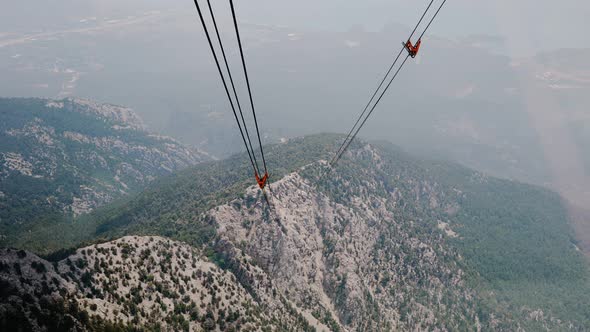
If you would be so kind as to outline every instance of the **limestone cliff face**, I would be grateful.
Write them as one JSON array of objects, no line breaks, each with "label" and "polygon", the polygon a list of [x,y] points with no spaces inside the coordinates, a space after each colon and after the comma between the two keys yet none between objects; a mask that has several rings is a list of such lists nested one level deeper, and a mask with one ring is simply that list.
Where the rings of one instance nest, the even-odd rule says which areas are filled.
[{"label": "limestone cliff face", "polygon": [[[389,192],[379,190],[379,184],[370,176],[365,176],[361,184],[353,184],[345,177],[337,176],[330,181],[338,184],[339,195],[346,195],[345,202],[332,196],[329,188],[318,187],[314,182],[317,178],[304,178],[298,173],[293,173],[272,184],[270,211],[259,204],[249,205],[249,202],[260,201],[259,193],[253,188],[242,198],[209,212],[219,225],[218,232],[221,238],[251,256],[270,276],[280,291],[298,306],[320,318],[324,323],[337,325],[346,330],[381,330],[402,329],[453,330],[465,325],[476,326],[474,293],[465,286],[459,256],[444,245],[449,229],[445,232],[436,227],[437,219],[419,220],[396,213],[405,198],[419,201],[432,206],[439,195],[430,183],[418,183],[407,193],[397,188]],[[375,151],[369,151],[376,162],[379,158]],[[408,185],[413,179],[406,179]]]}]

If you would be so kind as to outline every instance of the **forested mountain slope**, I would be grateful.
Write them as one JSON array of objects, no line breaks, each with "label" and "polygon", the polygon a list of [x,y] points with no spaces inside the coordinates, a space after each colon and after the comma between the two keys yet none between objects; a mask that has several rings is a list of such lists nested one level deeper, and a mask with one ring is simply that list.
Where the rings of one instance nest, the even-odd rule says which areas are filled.
[{"label": "forested mountain slope", "polygon": [[[575,246],[565,210],[558,195],[545,189],[490,177],[453,164],[417,159],[387,144],[355,143],[337,168],[325,174],[325,160],[343,137],[332,135],[316,135],[292,140],[287,143],[268,147],[267,158],[273,181],[270,192],[271,208],[267,207],[259,191],[252,187],[245,156],[237,156],[225,161],[206,163],[157,181],[144,192],[124,202],[100,209],[71,223],[66,222],[36,229],[11,244],[42,252],[85,241],[94,241],[128,235],[164,236],[185,242],[234,277],[263,313],[281,309],[289,319],[320,330],[324,327],[337,331],[412,330],[586,330],[590,327],[590,289],[588,265]],[[106,290],[131,298],[135,295],[131,289],[105,282],[101,262],[71,268],[74,275],[89,272],[84,279],[98,291],[86,293],[90,303]],[[142,292],[139,305],[148,315],[163,315],[161,310],[150,309]],[[196,325],[185,313],[186,307],[173,301],[175,312]],[[109,310],[94,313],[102,320],[116,322]],[[128,316],[132,325],[150,324],[142,316]],[[66,228],[69,232],[59,239],[48,236]],[[112,309],[117,305],[107,295],[104,305]],[[215,320],[212,328],[221,330],[225,320]],[[126,239],[121,242],[134,246],[145,241]],[[121,280],[126,272],[114,271],[114,278]],[[212,308],[212,317],[219,317],[220,311]],[[130,272],[130,280],[143,279]],[[208,314],[199,308],[197,317]],[[232,311],[243,312],[239,304]]]},{"label": "forested mountain slope", "polygon": [[20,325],[34,331],[44,327],[54,331],[77,330],[130,330],[134,326],[141,326],[149,330],[181,331],[226,330],[232,331],[257,330],[264,328],[300,330],[312,330],[313,326],[322,327],[313,317],[306,319],[283,297],[273,295],[276,291],[268,277],[257,267],[244,263],[248,268],[243,277],[250,277],[258,288],[256,293],[244,287],[232,273],[221,269],[204,257],[202,251],[185,244],[158,237],[134,237],[128,236],[112,242],[81,248],[62,259],[49,262],[27,252],[7,249],[0,250],[0,282],[4,288],[0,295],[0,327],[8,331]]},{"label": "forested mountain slope", "polygon": [[207,159],[206,155],[190,149],[171,138],[159,136],[146,131],[139,117],[130,109],[78,99],[51,100],[41,99],[8,99],[0,98],[0,227],[0,233],[4,236],[18,228],[40,221],[49,223],[64,217],[82,214],[122,196],[139,191],[156,178]]}]

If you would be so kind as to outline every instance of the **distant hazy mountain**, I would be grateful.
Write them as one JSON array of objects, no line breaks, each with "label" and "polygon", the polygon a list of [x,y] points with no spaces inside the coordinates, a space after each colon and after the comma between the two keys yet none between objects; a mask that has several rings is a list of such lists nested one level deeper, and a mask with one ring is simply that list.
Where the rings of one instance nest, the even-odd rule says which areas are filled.
[{"label": "distant hazy mountain", "polygon": [[[84,241],[127,236],[123,239],[47,256],[57,267],[41,260],[49,274],[58,273],[57,282],[46,291],[33,287],[33,300],[71,284],[62,294],[101,324],[122,324],[151,328],[158,324],[164,329],[193,329],[241,330],[266,326],[278,330],[285,326],[298,330],[337,331],[446,330],[587,330],[590,325],[588,314],[590,287],[588,265],[572,238],[566,212],[558,195],[538,187],[492,178],[454,164],[422,160],[410,156],[387,144],[356,143],[334,171],[324,175],[324,161],[342,137],[321,135],[301,138],[266,148],[273,181],[270,190],[271,210],[253,184],[244,154],[224,161],[205,163],[157,181],[145,191],[126,202],[100,209],[72,223],[42,225],[19,237],[12,245],[46,252]],[[43,285],[26,280],[44,278],[31,270],[40,268],[11,251],[5,251],[1,260],[5,263],[1,278],[15,290],[5,315],[19,317],[18,297],[22,284]],[[185,243],[178,243],[152,236],[165,236]]]},{"label": "distant hazy mountain", "polygon": [[128,108],[76,99],[53,100],[39,99],[0,99],[0,224],[3,237],[21,227],[39,221],[59,220],[63,216],[77,216],[118,198],[140,190],[156,178],[207,159],[205,155],[190,149],[171,138],[155,135],[145,130],[139,117]]}]

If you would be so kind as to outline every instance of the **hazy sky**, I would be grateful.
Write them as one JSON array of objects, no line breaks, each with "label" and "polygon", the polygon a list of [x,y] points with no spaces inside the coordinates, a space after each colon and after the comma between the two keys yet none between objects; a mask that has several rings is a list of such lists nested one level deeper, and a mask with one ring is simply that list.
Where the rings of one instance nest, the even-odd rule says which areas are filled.
[{"label": "hazy sky", "polygon": [[[590,14],[590,2],[586,0],[496,0],[492,1],[476,0],[449,0],[434,29],[436,34],[452,38],[459,38],[476,34],[498,35],[506,39],[506,50],[513,55],[529,55],[538,51],[562,48],[590,48],[590,38],[586,32],[586,21]],[[362,26],[368,30],[377,30],[389,23],[413,24],[423,9],[428,4],[428,0],[300,0],[296,1],[274,0],[237,0],[236,4],[243,20],[253,23],[293,26],[303,28],[338,30],[347,30],[354,26]],[[77,21],[82,16],[102,16],[117,15],[152,9],[181,9],[192,10],[192,1],[187,0],[3,0],[3,9],[0,15],[0,32],[25,31],[50,28]]]}]

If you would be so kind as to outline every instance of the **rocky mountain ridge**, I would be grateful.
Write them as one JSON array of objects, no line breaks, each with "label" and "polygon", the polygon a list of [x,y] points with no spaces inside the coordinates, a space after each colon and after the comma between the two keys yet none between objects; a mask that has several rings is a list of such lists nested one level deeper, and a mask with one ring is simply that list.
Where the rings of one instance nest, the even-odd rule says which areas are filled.
[{"label": "rocky mountain ridge", "polygon": [[[87,324],[109,324],[148,329],[159,322],[163,330],[262,330],[353,331],[428,330],[522,331],[555,330],[584,331],[587,326],[588,272],[580,253],[575,250],[559,196],[546,190],[488,176],[452,164],[416,159],[385,144],[355,143],[336,169],[325,175],[325,161],[319,160],[338,143],[341,137],[318,135],[293,140],[267,148],[268,164],[275,171],[269,191],[270,209],[258,190],[246,178],[247,170],[242,156],[185,171],[159,181],[123,206],[99,210],[77,224],[86,226],[84,241],[96,241],[57,258],[55,272],[77,289],[69,300],[92,317]],[[17,271],[11,268],[5,278],[12,280]],[[126,236],[107,243],[104,238]],[[201,276],[211,271],[212,282]]]},{"label": "rocky mountain ridge", "polygon": [[201,250],[182,243],[159,237],[141,237],[129,236],[114,241],[81,248],[62,260],[51,263],[24,251],[2,249],[0,256],[0,280],[7,289],[2,295],[0,306],[0,321],[5,325],[15,318],[25,319],[25,324],[35,330],[42,330],[45,317],[40,312],[67,300],[80,311],[88,313],[88,320],[74,319],[70,325],[75,330],[83,330],[97,322],[107,321],[114,326],[136,326],[167,331],[201,331],[205,330],[240,331],[256,330],[269,328],[286,330],[291,329],[329,331],[310,314],[305,315],[282,296],[277,296],[272,283],[260,268],[248,263],[249,258],[243,255],[244,276],[252,280],[257,289],[246,289],[231,272],[222,270],[206,258]]},{"label": "rocky mountain ridge", "polygon": [[[264,217],[259,207],[248,207],[237,200],[212,212],[212,217],[217,221],[221,238],[241,247],[267,271],[281,290],[290,293],[296,304],[332,317],[349,330],[405,330],[417,328],[410,320],[418,321],[427,329],[457,329],[474,318],[474,308],[467,304],[465,315],[458,307],[465,305],[465,299],[475,297],[474,291],[464,290],[463,271],[454,264],[447,266],[442,262],[458,258],[433,241],[440,239],[441,233],[429,240],[411,234],[411,222],[397,221],[389,207],[395,206],[396,194],[389,199],[366,200],[363,194],[350,198],[352,204],[336,203],[324,194],[317,192],[310,183],[294,172],[273,185],[274,213],[269,220],[277,219],[279,223],[256,223]],[[446,306],[416,299],[408,290],[419,288],[417,283],[424,283],[422,291],[450,305]],[[252,191],[249,196],[257,196]]]}]

